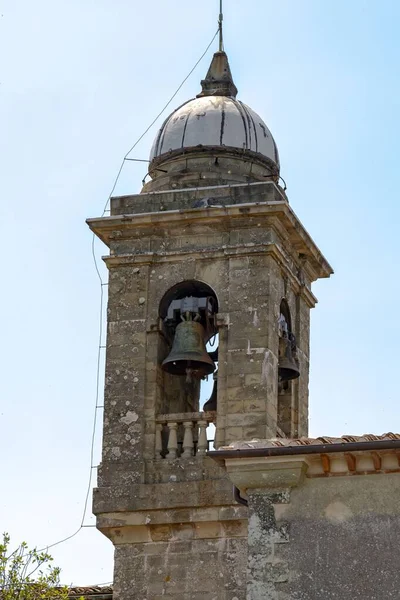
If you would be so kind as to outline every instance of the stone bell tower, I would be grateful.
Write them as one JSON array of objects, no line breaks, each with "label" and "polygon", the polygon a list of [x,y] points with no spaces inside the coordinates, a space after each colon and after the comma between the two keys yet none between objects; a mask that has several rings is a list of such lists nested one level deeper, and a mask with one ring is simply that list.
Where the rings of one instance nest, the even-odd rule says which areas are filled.
[{"label": "stone bell tower", "polygon": [[[224,470],[206,455],[207,449],[242,440],[307,435],[308,421],[309,326],[310,310],[316,303],[310,283],[333,272],[294,213],[279,182],[280,165],[276,144],[266,124],[250,107],[235,98],[237,93],[225,51],[215,53],[200,93],[171,114],[158,132],[151,151],[149,173],[151,178],[140,194],[111,198],[111,216],[87,220],[90,228],[108,247],[109,285],[103,452],[94,504],[98,527],[115,545],[114,600],[199,599],[238,600],[245,599],[247,509],[236,501]],[[201,411],[200,389],[203,378],[214,374],[214,393]]]}]

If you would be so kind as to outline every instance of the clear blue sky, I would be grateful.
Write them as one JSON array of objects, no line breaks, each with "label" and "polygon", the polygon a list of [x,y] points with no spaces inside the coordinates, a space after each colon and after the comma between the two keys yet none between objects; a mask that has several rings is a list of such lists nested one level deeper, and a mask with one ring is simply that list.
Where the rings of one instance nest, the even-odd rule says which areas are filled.
[{"label": "clear blue sky", "polygon": [[[1,438],[0,529],[9,531],[14,539],[43,547],[71,533],[79,526],[87,482],[95,387],[98,334],[99,288],[91,257],[91,237],[84,218],[101,214],[123,155],[140,135],[202,53],[216,29],[218,0],[155,0],[151,2],[129,0],[2,0],[0,7],[0,151],[2,270],[1,316]],[[276,138],[291,205],[334,268],[335,276],[317,283],[314,290],[320,302],[312,315],[310,430],[311,435],[400,431],[397,382],[400,331],[396,305],[399,298],[399,254],[398,147],[400,136],[399,26],[400,4],[397,0],[280,0],[225,0],[225,43],[240,97],[263,117]],[[112,579],[112,544],[94,529],[84,529],[75,539],[52,550],[66,583],[85,584],[106,582]],[[116,192],[139,192],[146,165],[128,163]],[[210,54],[183,88],[171,108],[196,94],[208,66]],[[156,127],[131,156],[147,158]],[[86,524],[95,523],[88,510]],[[99,243],[97,255],[107,252]]]}]

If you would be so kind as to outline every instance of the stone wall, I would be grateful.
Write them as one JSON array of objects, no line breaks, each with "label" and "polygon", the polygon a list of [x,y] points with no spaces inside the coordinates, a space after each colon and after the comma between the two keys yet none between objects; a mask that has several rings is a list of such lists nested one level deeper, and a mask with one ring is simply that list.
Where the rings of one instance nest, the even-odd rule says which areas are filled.
[{"label": "stone wall", "polygon": [[288,457],[285,463],[277,461],[261,470],[260,464],[242,467],[240,476],[236,472],[232,474],[233,481],[261,486],[247,489],[249,501],[247,600],[380,600],[399,597],[400,584],[398,542],[400,531],[400,474],[395,454],[388,457],[387,462],[391,469],[386,469],[375,455],[375,468],[362,472],[366,464],[361,465],[363,459],[360,455],[353,458],[362,468],[342,475],[332,473],[312,474],[305,461],[301,464]]},{"label": "stone wall", "polygon": [[229,525],[224,529],[221,524],[206,523],[196,527],[189,524],[178,525],[170,529],[164,526],[154,528],[151,534],[154,539],[153,543],[116,545],[115,558],[115,572],[113,600],[195,600],[246,600],[246,581],[247,537],[231,537]]},{"label": "stone wall", "polygon": [[[160,600],[165,597],[174,600],[245,600],[247,556],[247,508],[233,502],[232,484],[222,472],[222,478],[213,480],[171,481],[167,483],[123,487],[116,485],[105,494],[98,491],[95,495],[95,510],[98,515],[97,527],[115,544],[115,569],[113,600]],[[193,464],[188,464],[185,469],[181,469],[180,479],[200,476],[192,471]],[[205,458],[204,465],[214,462],[209,458]]]},{"label": "stone wall", "polygon": [[288,580],[278,588],[294,600],[328,600],[336,598],[343,600],[379,600],[385,598],[395,598],[399,596],[400,584],[398,543],[400,532],[400,474],[387,474],[379,476],[370,475],[347,478],[314,479],[306,480],[303,486],[292,490],[289,504],[282,507],[279,517],[287,523],[289,530],[289,543],[279,548],[279,555],[289,566]]}]

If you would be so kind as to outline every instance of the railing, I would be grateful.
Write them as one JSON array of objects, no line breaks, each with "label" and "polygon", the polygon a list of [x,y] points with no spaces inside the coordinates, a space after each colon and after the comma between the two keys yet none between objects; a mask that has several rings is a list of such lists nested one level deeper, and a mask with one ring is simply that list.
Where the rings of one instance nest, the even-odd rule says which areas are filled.
[{"label": "railing", "polygon": [[210,425],[216,423],[216,412],[204,412],[168,414],[159,415],[156,419],[156,423],[155,456],[158,461],[164,458],[169,461],[179,458],[191,458],[195,456],[201,456],[205,454],[213,440],[208,438],[207,434],[211,429]]}]

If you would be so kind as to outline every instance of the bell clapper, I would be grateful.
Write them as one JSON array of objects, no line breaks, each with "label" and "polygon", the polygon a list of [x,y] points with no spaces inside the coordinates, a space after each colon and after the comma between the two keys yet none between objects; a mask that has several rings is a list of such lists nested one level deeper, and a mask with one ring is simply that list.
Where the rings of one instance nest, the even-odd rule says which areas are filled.
[{"label": "bell clapper", "polygon": [[192,368],[188,367],[186,369],[186,383],[191,384],[193,380],[193,374],[194,370]]}]

